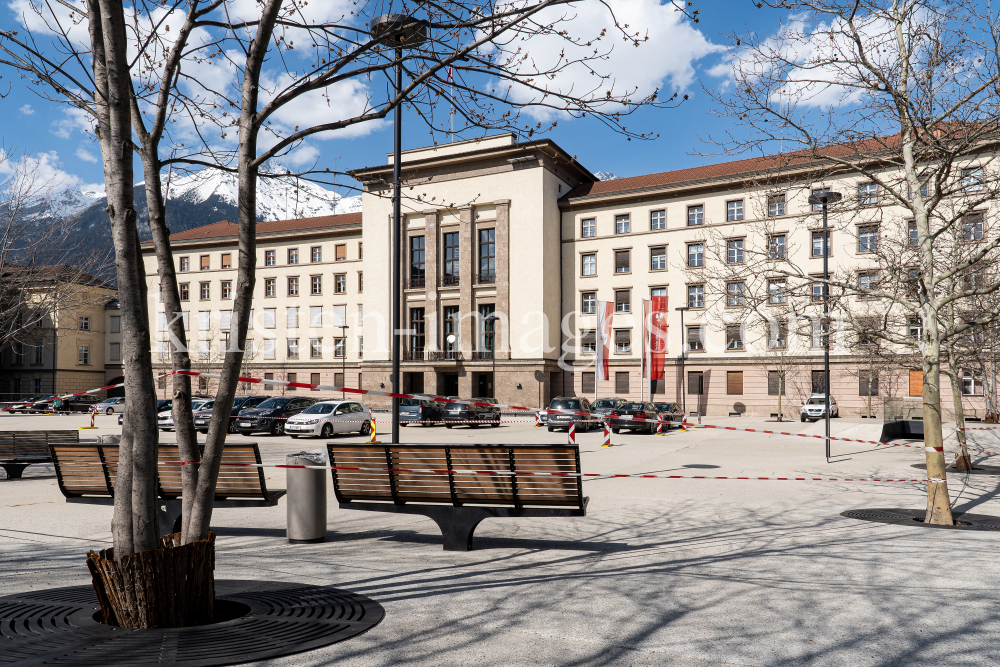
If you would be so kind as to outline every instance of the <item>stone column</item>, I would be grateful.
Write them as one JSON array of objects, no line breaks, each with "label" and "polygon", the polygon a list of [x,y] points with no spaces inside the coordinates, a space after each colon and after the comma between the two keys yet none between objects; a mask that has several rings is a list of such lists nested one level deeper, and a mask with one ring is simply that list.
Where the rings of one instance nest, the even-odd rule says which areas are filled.
[{"label": "stone column", "polygon": [[426,343],[425,348],[429,351],[438,351],[438,296],[436,291],[438,284],[438,226],[437,211],[433,210],[423,211],[425,218],[425,324]]},{"label": "stone column", "polygon": [[503,319],[500,323],[503,329],[497,328],[498,333],[496,354],[498,359],[511,359],[511,350],[509,338],[511,329],[509,320],[510,314],[509,234],[509,217],[510,199],[502,199],[494,202],[496,210],[495,232],[496,254],[495,258],[496,288],[495,312],[502,315]]},{"label": "stone column", "polygon": [[474,330],[472,313],[475,307],[472,296],[475,271],[478,269],[475,253],[475,231],[473,211],[472,207],[460,208],[460,226],[459,255],[460,277],[459,281],[460,291],[460,348],[465,356],[466,360],[471,360],[472,352],[475,348]]}]

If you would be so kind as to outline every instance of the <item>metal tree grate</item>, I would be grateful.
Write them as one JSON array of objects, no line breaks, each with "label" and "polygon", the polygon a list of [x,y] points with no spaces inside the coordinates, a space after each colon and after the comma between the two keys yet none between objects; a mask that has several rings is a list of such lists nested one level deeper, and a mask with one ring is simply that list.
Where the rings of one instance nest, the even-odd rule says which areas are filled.
[{"label": "metal tree grate", "polygon": [[954,512],[953,516],[957,523],[953,526],[930,524],[924,523],[925,513],[924,509],[917,510],[892,508],[879,508],[875,509],[860,509],[844,511],[840,515],[848,518],[881,523],[894,524],[928,528],[974,531],[1000,531],[1000,517],[967,513]]},{"label": "metal tree grate", "polygon": [[231,619],[202,626],[140,630],[128,630],[100,624],[96,596],[89,585],[24,593],[0,598],[0,665],[13,664],[23,667],[47,665],[119,667],[149,665],[203,667],[230,665],[291,655],[333,644],[365,632],[383,619],[385,610],[376,602],[364,596],[340,590],[297,583],[216,580],[216,616]]}]

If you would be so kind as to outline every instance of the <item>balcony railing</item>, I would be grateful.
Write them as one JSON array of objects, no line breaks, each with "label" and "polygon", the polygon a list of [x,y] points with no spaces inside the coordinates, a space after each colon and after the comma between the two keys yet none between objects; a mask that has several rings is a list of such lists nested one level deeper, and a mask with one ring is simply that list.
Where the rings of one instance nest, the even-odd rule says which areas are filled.
[{"label": "balcony railing", "polygon": [[413,349],[407,348],[402,351],[402,361],[420,361],[424,360],[425,352],[422,348]]},{"label": "balcony railing", "polygon": [[445,287],[450,286],[458,286],[460,283],[459,279],[459,275],[453,275],[447,274],[441,277],[441,285]]},{"label": "balcony railing", "polygon": [[488,360],[493,359],[494,355],[493,350],[476,350],[472,352],[473,360]]},{"label": "balcony railing", "polygon": [[425,287],[425,275],[419,275],[417,276],[410,276],[408,283],[408,288],[413,289],[419,289]]},{"label": "balcony railing", "polygon": [[458,361],[463,359],[463,353],[459,350],[446,350],[442,351],[429,351],[425,354],[428,361],[441,361],[454,360]]},{"label": "balcony railing", "polygon": [[496,275],[494,271],[482,271],[478,273],[478,282],[482,284],[483,283],[496,283]]}]

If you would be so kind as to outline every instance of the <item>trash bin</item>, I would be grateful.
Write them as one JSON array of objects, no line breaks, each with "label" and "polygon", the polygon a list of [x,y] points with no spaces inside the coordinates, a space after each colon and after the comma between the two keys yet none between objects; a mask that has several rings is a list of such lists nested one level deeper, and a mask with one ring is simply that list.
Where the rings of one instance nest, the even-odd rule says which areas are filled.
[{"label": "trash bin", "polygon": [[[326,540],[327,524],[327,474],[325,469],[286,468],[287,527],[286,531],[288,541],[294,543],[322,542]],[[286,463],[290,465],[326,465],[326,456],[322,449],[311,452],[300,452],[286,457]]]}]

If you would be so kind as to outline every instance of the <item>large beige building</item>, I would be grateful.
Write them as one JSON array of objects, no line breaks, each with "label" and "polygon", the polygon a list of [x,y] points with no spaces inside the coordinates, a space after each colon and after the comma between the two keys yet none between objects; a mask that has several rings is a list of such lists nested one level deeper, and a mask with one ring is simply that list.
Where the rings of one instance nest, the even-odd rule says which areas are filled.
[{"label": "large beige building", "polygon": [[[902,214],[870,184],[844,173],[834,181],[814,180],[815,166],[762,158],[601,182],[572,156],[548,139],[519,143],[512,134],[405,151],[402,155],[403,198],[401,315],[403,390],[466,397],[494,395],[503,402],[543,406],[554,395],[614,396],[679,401],[685,393],[689,409],[708,414],[776,414],[778,401],[777,370],[787,374],[782,412],[793,419],[822,372],[822,339],[790,320],[778,350],[756,344],[743,318],[743,295],[762,288],[776,318],[786,317],[795,292],[755,258],[763,247],[815,275],[822,271],[820,216],[805,200],[813,190],[834,189],[872,204],[832,224],[829,258],[832,272],[850,273],[862,281],[879,270],[873,248],[880,237],[907,234]],[[346,362],[346,386],[391,388],[391,157],[388,164],[352,171],[363,187],[361,214],[258,224],[257,278],[248,373],[340,385]],[[212,367],[226,338],[229,295],[235,278],[236,226],[218,223],[172,236],[196,366]],[[860,360],[838,319],[832,354],[832,390],[843,414],[860,414],[867,401],[867,383],[856,370]],[[664,380],[649,385],[640,372],[642,300],[667,296],[669,310]],[[596,301],[614,303],[609,381],[595,382],[593,342]],[[919,371],[902,365],[880,379],[879,396],[908,396],[919,391]],[[981,382],[963,383],[970,412],[982,411]],[[806,297],[795,318],[818,321],[822,301]],[[154,258],[147,254],[152,311],[160,311]],[[687,376],[679,373],[683,345]]]}]

